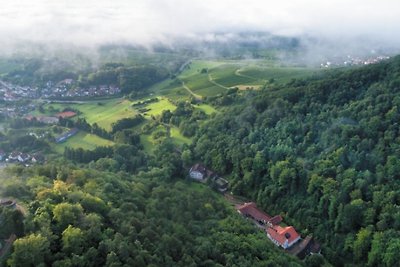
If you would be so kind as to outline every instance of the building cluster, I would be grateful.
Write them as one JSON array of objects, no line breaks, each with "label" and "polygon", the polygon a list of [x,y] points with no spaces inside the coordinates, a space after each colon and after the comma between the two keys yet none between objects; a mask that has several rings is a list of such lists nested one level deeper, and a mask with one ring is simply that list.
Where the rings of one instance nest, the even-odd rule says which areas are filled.
[{"label": "building cluster", "polygon": [[65,112],[60,112],[52,116],[43,116],[39,115],[39,116],[28,115],[24,117],[27,120],[31,121],[35,120],[42,123],[49,124],[57,124],[61,118],[65,119],[66,118],[71,118],[77,115],[77,113],[72,111],[63,111]]},{"label": "building cluster", "polygon": [[228,190],[228,186],[229,184],[227,180],[220,177],[214,172],[208,169],[203,165],[199,163],[197,163],[190,168],[189,173],[189,177],[194,180],[203,183],[209,183],[211,187],[215,188],[217,190],[222,193],[226,192]]},{"label": "building cluster", "polygon": [[334,67],[347,66],[368,65],[377,63],[381,61],[389,59],[391,57],[385,56],[374,56],[365,58],[354,56],[349,55],[345,58],[340,58],[334,59],[324,62],[320,64],[321,68],[327,68]]},{"label": "building cluster", "polygon": [[2,116],[14,118],[16,117],[20,117],[32,111],[34,111],[36,106],[32,104],[24,105],[14,105],[10,104],[12,105],[2,106],[0,108],[0,113]]},{"label": "building cluster", "polygon": [[66,79],[61,81],[54,86],[52,82],[48,82],[45,87],[41,89],[41,97],[46,98],[62,98],[85,97],[106,96],[119,94],[121,91],[119,87],[113,85],[109,85],[91,86],[86,88],[82,88],[76,85],[75,81],[71,79]]},{"label": "building cluster", "polygon": [[40,153],[31,154],[25,153],[18,151],[14,151],[8,154],[6,153],[2,150],[0,150],[0,161],[4,161],[8,163],[19,163],[23,164],[36,163],[44,163],[45,161],[45,157]]},{"label": "building cluster", "polygon": [[0,92],[3,97],[3,100],[8,102],[11,101],[15,101],[24,98],[34,99],[40,97],[39,92],[39,87],[21,86],[16,85],[6,82],[0,80]]},{"label": "building cluster", "polygon": [[40,98],[49,99],[58,99],[78,97],[84,97],[107,96],[116,95],[122,92],[119,87],[112,85],[89,86],[84,88],[77,86],[75,81],[71,79],[66,79],[55,84],[49,80],[44,87],[19,86],[4,81],[0,81],[0,92],[3,97],[3,101],[16,101],[22,99],[36,99]]},{"label": "building cluster", "polygon": [[292,254],[300,257],[304,257],[311,253],[320,253],[320,247],[318,243],[310,236],[309,236],[304,239],[302,239],[293,226],[286,226],[281,225],[283,219],[280,215],[272,216],[267,214],[258,208],[254,202],[250,202],[239,205],[236,206],[237,211],[245,217],[250,219],[254,221],[258,227],[262,228],[265,232],[268,238],[276,245],[286,250]]}]

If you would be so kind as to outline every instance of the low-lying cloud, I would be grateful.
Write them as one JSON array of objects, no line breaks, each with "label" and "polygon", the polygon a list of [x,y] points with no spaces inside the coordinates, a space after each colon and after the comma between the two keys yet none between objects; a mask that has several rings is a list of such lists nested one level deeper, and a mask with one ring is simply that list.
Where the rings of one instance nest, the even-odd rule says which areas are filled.
[{"label": "low-lying cloud", "polygon": [[201,36],[207,37],[206,33],[215,32],[263,31],[286,36],[297,36],[304,35],[322,37],[334,40],[341,40],[361,37],[395,46],[400,44],[400,37],[398,25],[400,25],[400,2],[396,0],[283,0],[279,1],[261,0],[196,0],[192,1],[182,0],[62,0],[58,1],[50,0],[5,0],[1,2],[0,17],[0,44],[4,46],[26,42],[50,42],[58,44],[67,43],[77,45],[91,46],[107,43],[131,43],[147,45],[157,42],[167,43],[182,37],[190,38]]}]

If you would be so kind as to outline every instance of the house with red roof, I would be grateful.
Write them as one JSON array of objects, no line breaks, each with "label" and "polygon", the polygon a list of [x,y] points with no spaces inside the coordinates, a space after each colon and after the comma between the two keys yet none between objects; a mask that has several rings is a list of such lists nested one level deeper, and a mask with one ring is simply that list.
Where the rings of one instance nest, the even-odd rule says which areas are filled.
[{"label": "house with red roof", "polygon": [[283,218],[279,215],[273,217],[267,214],[261,210],[257,208],[256,204],[253,202],[248,202],[250,203],[245,203],[237,208],[238,212],[242,214],[243,216],[248,217],[256,221],[260,224],[265,225],[268,223],[275,225],[281,222]]},{"label": "house with red roof", "polygon": [[288,249],[301,239],[301,237],[292,226],[282,227],[278,225],[270,225],[267,229],[267,235],[270,240],[278,246],[280,246],[285,249]]},{"label": "house with red roof", "polygon": [[69,118],[73,117],[77,115],[77,113],[72,111],[66,111],[58,113],[55,115],[58,119],[60,117],[64,119],[65,118]]}]

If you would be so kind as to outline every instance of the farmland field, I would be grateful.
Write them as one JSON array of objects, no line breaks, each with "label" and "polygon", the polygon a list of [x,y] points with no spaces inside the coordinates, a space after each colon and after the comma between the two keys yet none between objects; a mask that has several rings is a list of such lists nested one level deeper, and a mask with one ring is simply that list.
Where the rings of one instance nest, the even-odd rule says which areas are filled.
[{"label": "farmland field", "polygon": [[204,69],[211,69],[223,64],[225,64],[223,62],[219,61],[214,61],[198,60],[194,60],[178,77],[185,78],[195,75],[200,74],[201,70]]},{"label": "farmland field", "polygon": [[[168,79],[150,88],[150,90],[156,94],[161,95],[174,100],[187,100],[190,96],[190,91],[198,97],[214,96],[225,92],[226,88],[237,87],[242,90],[247,89],[258,89],[265,85],[267,81],[272,80],[277,83],[285,83],[294,78],[301,78],[312,74],[319,69],[314,69],[298,67],[284,67],[274,66],[270,64],[265,64],[265,62],[221,61],[194,60],[182,73],[180,73],[176,79]],[[208,71],[202,72],[203,68]],[[184,89],[185,85],[188,89]],[[184,81],[184,87],[182,84]]]},{"label": "farmland field", "polygon": [[63,143],[57,144],[56,143],[54,148],[56,152],[61,153],[63,153],[65,147],[76,148],[81,148],[89,150],[93,150],[94,149],[98,146],[110,146],[114,145],[114,142],[104,139],[92,134],[87,133],[80,131],[74,136],[70,138],[65,142]]},{"label": "farmland field", "polygon": [[60,111],[68,107],[78,110],[83,113],[78,116],[86,119],[89,124],[97,123],[101,127],[107,130],[111,130],[111,124],[123,118],[131,117],[135,115],[136,113],[132,107],[131,109],[131,102],[127,100],[117,99],[110,99],[112,100],[100,101],[90,101],[82,103],[56,103],[48,104],[47,106]]},{"label": "farmland field", "polygon": [[210,74],[212,78],[215,82],[227,87],[230,87],[242,84],[251,84],[260,79],[257,78],[253,78],[242,76],[237,75],[237,70],[239,70],[241,66],[237,64],[224,64],[210,70]]},{"label": "farmland field", "polygon": [[263,68],[256,66],[252,66],[250,67],[246,67],[240,70],[239,73],[246,76],[252,77],[255,79],[261,79],[268,80],[272,78],[275,82],[284,83],[288,82],[294,78],[301,78],[312,74],[319,69],[301,68],[297,68],[289,67],[285,68],[281,67]]}]

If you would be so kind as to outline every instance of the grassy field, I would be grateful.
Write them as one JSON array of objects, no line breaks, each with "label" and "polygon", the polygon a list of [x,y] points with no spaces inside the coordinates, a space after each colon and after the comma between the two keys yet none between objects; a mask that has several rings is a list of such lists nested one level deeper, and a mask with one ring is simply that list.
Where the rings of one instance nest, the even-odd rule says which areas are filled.
[{"label": "grassy field", "polygon": [[210,115],[214,113],[218,113],[218,112],[215,108],[210,105],[206,104],[197,104],[199,105],[194,105],[194,107],[199,109],[203,111],[208,115]]},{"label": "grassy field", "polygon": [[215,82],[227,87],[230,87],[243,84],[253,84],[253,83],[258,81],[259,79],[257,78],[253,78],[241,76],[237,75],[237,71],[241,68],[241,65],[237,64],[224,64],[210,70],[210,74],[212,78]]},{"label": "grassy field", "polygon": [[240,70],[239,73],[246,76],[252,77],[255,79],[262,79],[266,80],[273,79],[279,83],[285,83],[289,81],[294,78],[301,78],[310,75],[319,70],[315,69],[306,68],[280,67],[262,68],[258,66],[249,66],[251,67],[246,67]]},{"label": "grassy field", "polygon": [[198,60],[193,60],[191,64],[178,76],[181,78],[185,78],[199,74],[200,74],[201,70],[204,69],[211,69],[223,64],[225,63],[222,61],[218,61]]},{"label": "grassy field", "polygon": [[174,111],[176,108],[176,106],[170,102],[167,98],[161,97],[160,97],[158,102],[147,104],[149,105],[143,106],[146,108],[151,110],[147,111],[145,117],[149,118],[149,117],[153,115],[154,116],[161,115],[161,114],[163,110],[167,110]]},{"label": "grassy field", "polygon": [[[195,94],[203,97],[208,96],[214,96],[225,92],[226,88],[237,87],[240,89],[257,89],[265,85],[268,80],[273,79],[275,83],[285,83],[294,78],[301,78],[310,75],[318,69],[314,69],[297,67],[281,67],[273,65],[270,63],[250,61],[245,61],[193,60],[191,64],[181,73],[178,75],[178,79],[171,80],[171,79],[166,80],[152,87],[151,90],[156,94],[165,96],[174,100],[186,100],[190,97],[190,93],[182,85],[181,81]],[[207,73],[202,73],[202,69],[207,69]]]},{"label": "grassy field", "polygon": [[154,146],[154,141],[151,135],[146,135],[142,134],[141,136],[140,134],[140,139],[141,143],[143,146],[145,152],[151,154]]},{"label": "grassy field", "polygon": [[82,103],[52,103],[45,106],[46,113],[49,115],[55,115],[51,114],[51,110],[57,110],[61,111],[68,107],[78,110],[83,113],[78,116],[84,118],[85,118],[87,122],[91,124],[96,123],[101,127],[107,130],[111,130],[111,124],[123,118],[131,117],[136,114],[135,110],[131,106],[132,102],[127,100],[119,99],[113,99],[109,100],[95,101],[90,101]]},{"label": "grassy field", "polygon": [[87,133],[80,131],[74,136],[68,139],[66,142],[54,145],[54,150],[59,153],[63,154],[65,146],[66,147],[75,148],[81,148],[89,150],[93,150],[94,149],[98,146],[111,146],[115,144],[112,141],[104,139],[92,134]]},{"label": "grassy field", "polygon": [[180,133],[179,129],[175,127],[171,127],[170,132],[171,137],[173,141],[176,145],[180,146],[184,144],[189,144],[193,141],[191,139],[184,136]]}]

